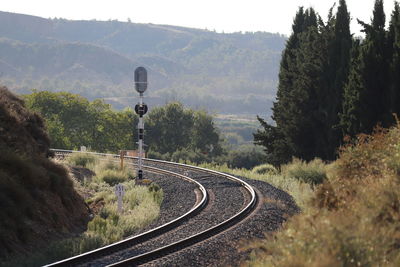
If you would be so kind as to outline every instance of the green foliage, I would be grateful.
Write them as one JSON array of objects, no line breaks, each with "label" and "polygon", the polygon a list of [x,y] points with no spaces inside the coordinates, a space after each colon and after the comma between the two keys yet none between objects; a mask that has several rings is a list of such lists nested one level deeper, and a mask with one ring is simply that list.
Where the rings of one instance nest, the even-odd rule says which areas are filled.
[{"label": "green foliage", "polygon": [[24,96],[28,107],[33,110],[39,112],[45,119],[53,147],[64,149],[76,149],[83,145],[89,147],[93,150],[101,152],[114,151],[121,149],[132,149],[134,144],[134,126],[138,120],[137,116],[132,110],[128,109],[121,111],[113,111],[109,105],[100,100],[95,100],[91,102],[81,96],[64,92],[54,93],[43,91],[42,92],[34,91],[32,94]]},{"label": "green foliage", "polygon": [[240,146],[237,150],[233,150],[229,151],[228,155],[221,157],[216,161],[222,163],[226,163],[231,168],[240,168],[251,169],[255,166],[262,164],[265,160],[265,154],[260,147],[252,146]]},{"label": "green foliage", "polygon": [[150,150],[149,150],[147,154],[147,157],[151,159],[154,159],[168,161],[172,158],[171,157],[170,153],[161,154],[161,153],[156,151]]},{"label": "green foliage", "polygon": [[[92,196],[86,200],[88,205],[94,205],[95,208],[100,209],[94,217],[87,225],[87,230],[77,237],[69,238],[59,241],[51,243],[48,247],[41,252],[33,254],[27,259],[18,258],[14,261],[8,261],[7,264],[14,265],[28,266],[35,265],[42,265],[89,251],[121,240],[135,233],[146,226],[158,217],[163,197],[163,191],[160,186],[152,182],[147,186],[137,186],[133,180],[127,180],[132,171],[127,168],[123,170],[118,170],[118,165],[111,159],[96,158],[94,165],[88,165],[97,172],[95,177],[81,186],[83,191]],[[123,213],[118,213],[117,208],[117,200],[114,190],[114,177],[122,178],[118,182],[123,183],[125,190],[125,194],[123,198]],[[105,177],[107,173],[113,176]]]},{"label": "green foliage", "polygon": [[353,143],[342,148],[339,159],[335,162],[328,172],[328,179],[312,193],[312,201],[308,202],[302,213],[290,219],[279,232],[261,242],[257,241],[247,247],[254,249],[253,260],[247,264],[251,266],[396,266],[400,263],[400,250],[397,244],[397,237],[400,224],[400,185],[399,181],[400,157],[400,130],[398,126],[389,130],[378,130],[372,135],[359,135]]},{"label": "green foliage", "polygon": [[264,164],[256,166],[252,169],[252,173],[253,172],[257,174],[265,174],[274,175],[278,174],[278,171],[273,165],[269,164]]},{"label": "green foliage", "polygon": [[209,155],[204,154],[199,151],[192,151],[185,149],[181,149],[183,150],[178,150],[171,154],[171,161],[178,162],[182,162],[186,163],[187,162],[192,162],[197,163],[208,162],[212,160],[207,156]]},{"label": "green foliage", "polygon": [[101,172],[97,174],[97,179],[98,177],[99,181],[102,181],[112,186],[123,182],[127,180],[126,174],[122,172],[117,170],[111,170],[107,169],[109,170],[104,170]]},{"label": "green foliage", "polygon": [[324,182],[327,176],[327,166],[323,161],[319,159],[315,159],[307,163],[299,159],[294,158],[291,163],[281,166],[281,171],[283,176],[297,179],[298,180],[309,184],[313,186],[320,184]]},{"label": "green foliage", "polygon": [[93,154],[85,153],[76,153],[69,155],[67,158],[67,162],[72,165],[77,166],[83,167],[87,167],[90,165],[91,165],[95,164],[96,160],[96,158]]},{"label": "green foliage", "polygon": [[316,157],[326,160],[336,159],[338,149],[343,141],[343,136],[355,137],[358,133],[371,133],[377,123],[387,128],[395,122],[392,112],[398,114],[398,92],[400,91],[398,83],[398,51],[400,7],[396,2],[389,29],[385,31],[385,16],[382,0],[376,0],[371,25],[360,21],[366,35],[365,40],[357,40],[351,37],[349,26],[350,18],[345,1],[341,0],[335,16],[331,8],[326,24],[319,18],[315,20],[315,13],[312,9],[304,10],[300,7],[293,24],[293,32],[288,41],[282,57],[277,98],[273,108],[273,118],[276,125],[268,124],[265,120],[258,118],[262,127],[254,135],[255,143],[264,146],[267,153],[267,162],[278,166],[289,161],[292,156],[309,161]]},{"label": "green foliage", "polygon": [[400,16],[399,5],[396,1],[394,10],[391,17],[389,29],[385,31],[385,15],[383,7],[383,1],[376,0],[372,19],[370,24],[360,21],[359,22],[363,27],[366,34],[365,40],[357,47],[357,51],[353,52],[353,62],[351,72],[348,83],[346,84],[345,101],[341,122],[344,133],[353,137],[360,133],[371,133],[377,124],[387,127],[396,122],[392,114],[399,114],[399,94],[400,88],[398,75],[399,69],[399,56]]},{"label": "green foliage", "polygon": [[[171,102],[165,106],[152,109],[146,117],[146,139],[149,146],[149,150],[155,152],[159,152],[160,154],[175,153],[174,159],[179,161],[184,153],[193,155],[193,158],[200,157],[200,153],[206,154],[210,157],[217,156],[223,152],[220,143],[220,138],[211,116],[204,111],[195,111],[185,108],[181,103],[175,102]],[[152,154],[157,157],[163,157],[159,155]]]},{"label": "green foliage", "polygon": [[76,192],[65,168],[46,158],[49,153],[49,140],[45,131],[43,120],[37,115],[25,108],[23,101],[11,93],[5,88],[0,88],[0,205],[0,257],[2,261],[11,256],[18,251],[26,250],[37,245],[43,245],[43,240],[47,240],[61,233],[65,234],[84,226],[85,222],[88,218],[88,213],[83,200]]}]

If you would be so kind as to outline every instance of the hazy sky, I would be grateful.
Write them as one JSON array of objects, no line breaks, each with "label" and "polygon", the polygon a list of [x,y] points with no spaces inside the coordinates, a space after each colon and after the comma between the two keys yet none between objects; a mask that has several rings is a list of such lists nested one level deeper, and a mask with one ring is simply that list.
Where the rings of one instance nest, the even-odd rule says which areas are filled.
[{"label": "hazy sky", "polygon": [[[129,17],[132,22],[176,25],[213,30],[220,32],[257,31],[277,32],[289,35],[293,18],[299,6],[307,7],[312,6],[325,19],[330,7],[334,4],[335,0],[277,0],[271,1],[263,0],[142,0],[1,0],[0,10],[4,11],[34,15],[49,18],[82,19],[86,20],[95,19],[100,20],[117,19],[125,22]],[[369,22],[372,15],[374,0],[347,0],[349,10],[353,19],[352,31],[358,34],[360,28],[356,25],[356,18]],[[385,8],[387,19],[389,18],[394,6],[394,0],[385,0]]]}]

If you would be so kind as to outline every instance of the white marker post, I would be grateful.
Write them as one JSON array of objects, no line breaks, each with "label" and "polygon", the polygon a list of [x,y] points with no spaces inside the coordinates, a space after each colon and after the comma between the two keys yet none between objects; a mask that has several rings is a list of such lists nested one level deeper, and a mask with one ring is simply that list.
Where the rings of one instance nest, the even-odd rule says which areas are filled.
[{"label": "white marker post", "polygon": [[118,199],[118,213],[120,213],[121,214],[123,210],[122,204],[122,200],[125,193],[125,190],[123,184],[119,184],[115,186],[115,193]]}]

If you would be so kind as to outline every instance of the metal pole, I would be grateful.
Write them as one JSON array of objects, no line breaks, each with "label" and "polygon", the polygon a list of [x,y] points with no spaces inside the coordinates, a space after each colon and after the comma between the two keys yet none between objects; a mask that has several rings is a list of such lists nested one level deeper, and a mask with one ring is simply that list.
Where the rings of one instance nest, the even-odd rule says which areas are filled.
[{"label": "metal pole", "polygon": [[135,112],[139,115],[138,132],[138,137],[139,135],[138,142],[139,149],[138,162],[138,178],[139,180],[143,179],[143,174],[142,167],[143,161],[144,129],[143,115],[147,113],[147,106],[143,102],[143,94],[147,87],[147,70],[143,67],[138,67],[135,71],[134,77],[135,79],[135,87],[136,91],[140,93],[140,102],[135,107]]},{"label": "metal pole", "polygon": [[[138,178],[139,180],[143,179],[142,162],[143,164],[143,147],[144,131],[144,127],[143,116],[141,112],[139,115],[139,126],[138,124],[139,138],[138,142],[139,144],[139,150],[138,161],[139,159],[138,166]],[[143,104],[143,93],[140,93],[140,106],[144,105]]]}]

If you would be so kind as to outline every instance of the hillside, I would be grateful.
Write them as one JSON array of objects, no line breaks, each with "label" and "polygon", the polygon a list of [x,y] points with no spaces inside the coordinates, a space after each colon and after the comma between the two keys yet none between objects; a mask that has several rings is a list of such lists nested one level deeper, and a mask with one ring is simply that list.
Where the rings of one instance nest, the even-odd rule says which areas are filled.
[{"label": "hillside", "polygon": [[203,106],[220,113],[259,113],[267,110],[275,94],[279,62],[286,38],[278,34],[260,32],[223,34],[210,31],[171,26],[112,21],[71,21],[63,19],[48,19],[4,12],[0,12],[0,81],[15,92],[25,93],[34,88],[41,90],[66,90],[92,98],[105,97],[118,107],[132,105],[132,100],[126,102],[126,96],[133,96],[132,74],[135,67],[141,65],[146,67],[149,71],[150,88],[148,92],[150,105],[164,103],[169,100],[180,100],[192,106]]},{"label": "hillside", "polygon": [[88,220],[88,212],[82,198],[75,192],[72,182],[68,177],[65,169],[51,161],[46,157],[49,153],[49,139],[45,131],[43,121],[38,115],[26,110],[23,101],[8,91],[5,87],[0,87],[0,94],[0,219],[0,260],[14,253],[23,253],[31,251],[62,235],[83,230]]}]

